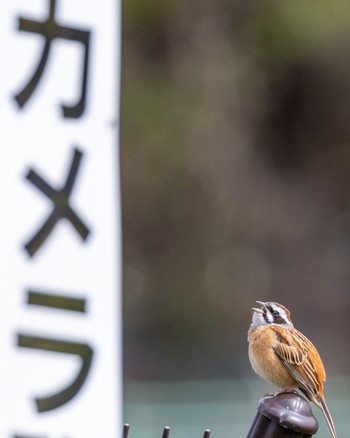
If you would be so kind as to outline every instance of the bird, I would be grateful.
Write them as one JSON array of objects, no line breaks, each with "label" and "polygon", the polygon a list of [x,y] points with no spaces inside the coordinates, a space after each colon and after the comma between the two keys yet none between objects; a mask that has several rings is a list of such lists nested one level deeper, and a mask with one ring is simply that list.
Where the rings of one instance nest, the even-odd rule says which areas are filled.
[{"label": "bird", "polygon": [[288,389],[297,388],[313,403],[320,408],[332,438],[337,438],[336,431],[333,420],[325,401],[323,383],[327,378],[322,360],[316,348],[307,337],[295,328],[292,322],[290,311],[282,305],[275,302],[265,302],[257,301],[261,308],[253,308],[252,322],[248,331],[248,349],[249,359],[253,369],[258,375],[274,385],[282,389],[278,392],[288,391]]}]

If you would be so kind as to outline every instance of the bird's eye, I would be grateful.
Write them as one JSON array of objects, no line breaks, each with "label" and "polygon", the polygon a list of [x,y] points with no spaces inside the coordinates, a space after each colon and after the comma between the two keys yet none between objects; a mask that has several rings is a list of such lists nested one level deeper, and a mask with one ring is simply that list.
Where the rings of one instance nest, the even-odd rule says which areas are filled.
[{"label": "bird's eye", "polygon": [[275,317],[275,318],[279,316],[279,312],[276,310],[275,309],[272,313],[273,317]]}]

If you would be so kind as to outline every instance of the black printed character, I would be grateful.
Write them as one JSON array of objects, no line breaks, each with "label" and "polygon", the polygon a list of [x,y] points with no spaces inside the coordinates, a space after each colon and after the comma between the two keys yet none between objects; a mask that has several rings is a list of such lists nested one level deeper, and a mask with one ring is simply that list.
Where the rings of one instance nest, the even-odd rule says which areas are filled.
[{"label": "black printed character", "polygon": [[[74,342],[50,337],[31,335],[23,332],[18,334],[17,341],[17,346],[21,348],[25,348],[69,355],[73,355],[78,356],[81,360],[81,366],[77,374],[71,382],[67,386],[53,394],[43,397],[35,397],[34,400],[37,411],[40,413],[56,409],[72,400],[80,390],[85,382],[90,370],[93,356],[93,350],[88,343]],[[61,311],[65,311],[85,313],[86,309],[86,300],[70,296],[53,294],[28,289],[27,304],[30,305],[53,308]]]},{"label": "black printed character", "polygon": [[57,0],[50,0],[50,8],[47,20],[42,22],[20,17],[19,20],[19,30],[41,35],[45,38],[45,43],[39,63],[31,78],[19,93],[14,96],[20,108],[23,108],[31,97],[37,86],[41,78],[46,66],[50,52],[51,46],[54,39],[58,38],[81,43],[84,49],[84,61],[82,73],[80,98],[73,106],[61,105],[64,118],[80,118],[84,112],[86,103],[86,97],[88,78],[89,51],[90,47],[90,31],[78,29],[61,25],[56,22],[55,15]]},{"label": "black printed character", "polygon": [[32,258],[52,232],[58,222],[62,219],[67,219],[85,242],[90,233],[89,229],[73,209],[70,204],[69,200],[78,172],[83,155],[81,151],[75,148],[73,151],[73,156],[66,180],[65,184],[61,187],[57,189],[48,184],[34,169],[30,169],[25,178],[35,186],[52,201],[53,205],[52,211],[39,229],[29,241],[23,247]]}]

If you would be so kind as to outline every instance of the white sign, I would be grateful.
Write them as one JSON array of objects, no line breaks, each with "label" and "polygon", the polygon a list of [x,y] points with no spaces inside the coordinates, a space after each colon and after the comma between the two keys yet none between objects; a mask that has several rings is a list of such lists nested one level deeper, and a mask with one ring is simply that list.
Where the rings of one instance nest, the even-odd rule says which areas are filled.
[{"label": "white sign", "polygon": [[121,435],[121,255],[118,130],[120,64],[120,4],[118,0],[2,0],[0,10],[0,57],[1,61],[0,86],[0,311],[0,438],[114,438]]}]

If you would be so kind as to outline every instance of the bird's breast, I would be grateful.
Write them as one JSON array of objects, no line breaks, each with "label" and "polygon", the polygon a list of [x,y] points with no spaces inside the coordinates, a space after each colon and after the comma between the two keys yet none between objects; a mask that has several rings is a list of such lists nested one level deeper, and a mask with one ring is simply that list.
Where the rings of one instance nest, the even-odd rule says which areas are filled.
[{"label": "bird's breast", "polygon": [[248,332],[249,351],[249,358],[253,369],[257,374],[278,387],[283,388],[291,388],[297,386],[297,383],[280,361],[274,351],[274,347],[277,341],[274,332],[267,326],[261,326],[263,327],[250,328]]}]

